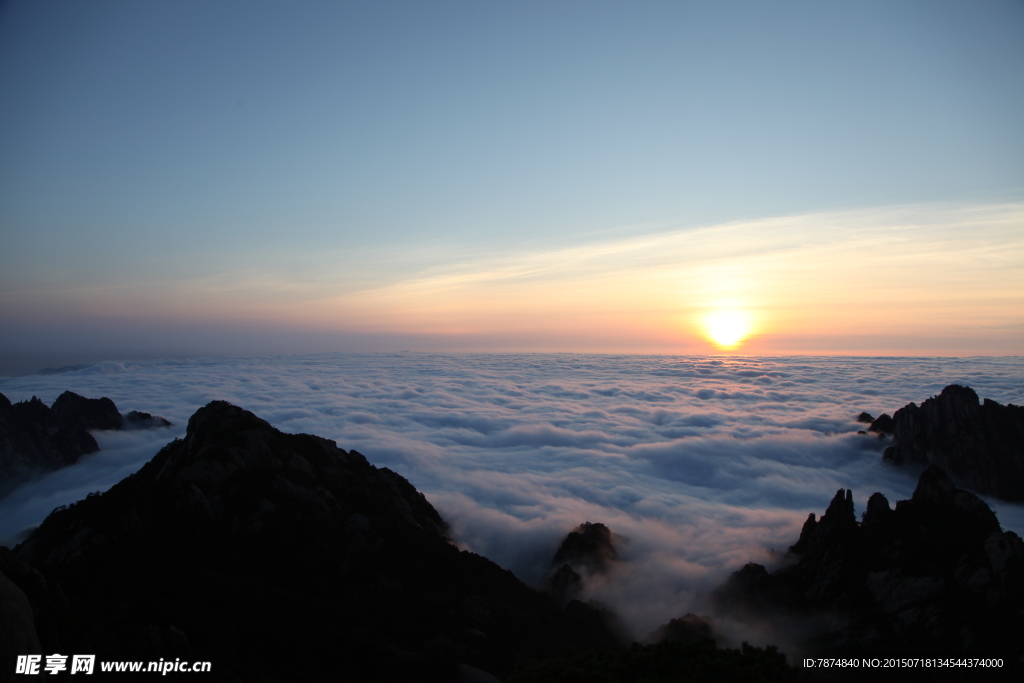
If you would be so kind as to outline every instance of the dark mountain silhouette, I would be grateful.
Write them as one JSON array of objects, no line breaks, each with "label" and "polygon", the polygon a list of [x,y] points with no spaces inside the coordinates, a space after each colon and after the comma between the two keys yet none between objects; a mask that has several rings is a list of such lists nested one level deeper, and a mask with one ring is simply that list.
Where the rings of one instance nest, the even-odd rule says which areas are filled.
[{"label": "dark mountain silhouette", "polygon": [[89,399],[69,391],[64,391],[51,406],[52,414],[56,422],[65,427],[84,430],[118,430],[123,428],[124,422],[113,401],[109,398]]},{"label": "dark mountain silhouette", "polygon": [[[626,648],[616,619],[604,606],[576,599],[588,580],[612,580],[618,556],[612,532],[603,524],[585,523],[569,533],[553,557],[544,596],[488,560],[453,546],[445,523],[428,501],[404,478],[318,436],[284,434],[251,413],[223,402],[213,402],[191,416],[185,438],[169,444],[138,472],[107,491],[56,511],[14,552],[0,547],[0,681],[8,679],[15,653],[94,653],[104,660],[208,660],[215,664],[210,681],[413,680],[660,680],[693,670],[693,680],[793,680],[794,673],[774,649],[719,650],[706,636],[714,635],[707,618],[688,615],[663,626],[654,639],[671,642]],[[1024,629],[1024,543],[1015,533],[1002,531],[993,512],[976,495],[956,488],[940,467],[926,469],[912,498],[892,508],[881,493],[872,495],[858,523],[851,491],[840,490],[820,519],[811,514],[790,553],[792,563],[773,572],[753,563],[736,572],[713,596],[719,610],[738,619],[811,623],[816,630],[803,640],[805,653],[1005,657],[1011,675],[1019,675]],[[551,587],[558,572],[575,575],[579,582]],[[38,400],[20,404],[23,411],[46,409]]]},{"label": "dark mountain silhouette", "polygon": [[171,426],[170,422],[161,417],[133,411],[122,417],[110,398],[89,399],[65,390],[50,407],[37,398],[12,404],[4,395],[0,393],[0,497],[21,483],[39,474],[58,469],[74,463],[83,455],[99,451],[99,446],[88,430],[120,430]]},{"label": "dark mountain silhouette", "polygon": [[559,605],[564,604],[566,617],[577,631],[604,647],[576,652],[572,655],[526,662],[512,677],[512,683],[534,683],[554,681],[599,681],[611,683],[658,683],[683,680],[695,683],[720,683],[724,681],[803,681],[798,671],[787,665],[786,657],[773,647],[757,648],[744,643],[739,650],[717,647],[708,618],[690,614],[671,621],[646,638],[649,644],[631,643],[626,629],[616,614],[598,601],[578,599],[595,579],[614,580],[613,565],[620,560],[613,533],[605,524],[584,522],[566,535],[553,558],[540,588]]},{"label": "dark mountain silhouette", "polygon": [[347,680],[486,680],[489,672],[503,677],[525,659],[567,654],[584,647],[604,647],[615,640],[592,619],[579,629],[576,618],[487,559],[456,548],[446,536],[446,524],[422,494],[397,473],[370,465],[363,456],[317,436],[284,434],[251,413],[224,402],[212,402],[191,416],[185,438],[170,443],[139,471],[108,490],[53,513],[0,567],[34,604],[39,641],[44,652],[94,652],[103,659],[157,660],[177,657],[215,662],[210,680],[280,681]]},{"label": "dark mountain silhouette", "polygon": [[610,529],[605,524],[585,522],[569,533],[560,545],[552,561],[552,565],[569,564],[592,573],[605,573],[610,563],[618,558],[618,553],[614,546]]},{"label": "dark mountain silhouette", "polygon": [[585,522],[569,532],[554,555],[541,586],[542,590],[550,595],[560,604],[564,604],[578,597],[582,592],[585,584],[592,576],[605,574],[610,566],[619,556],[614,546],[610,529],[605,524]]},{"label": "dark mountain silhouette", "polygon": [[606,574],[612,562],[618,560],[618,553],[614,546],[612,532],[605,524],[585,522],[568,533],[559,546],[541,583],[540,589],[558,605],[564,607],[566,615],[576,629],[604,647],[613,649],[630,643],[626,629],[617,616],[605,605],[596,600],[581,601],[586,586],[594,577]]},{"label": "dark mountain silhouette", "polygon": [[133,410],[124,415],[123,424],[123,429],[130,430],[159,428],[173,426],[170,422],[164,418],[159,416],[155,416],[149,413]]},{"label": "dark mountain silhouette", "polygon": [[715,636],[712,629],[711,621],[709,617],[688,613],[682,617],[673,619],[657,629],[649,636],[648,640],[655,643],[668,642],[691,643],[708,639],[713,640]]},{"label": "dark mountain silhouette", "polygon": [[944,388],[940,395],[926,400],[919,406],[912,403],[896,411],[893,420],[893,442],[884,452],[884,460],[897,465],[936,465],[942,468],[961,486],[1010,501],[1024,501],[1024,407],[1000,404],[987,398],[981,404],[974,389],[958,385],[951,385]]},{"label": "dark mountain silhouette", "polygon": [[871,421],[867,431],[880,435],[892,435],[895,428],[895,423],[893,418],[885,412],[877,418]]},{"label": "dark mountain silhouette", "polygon": [[1020,674],[1024,635],[1024,543],[1014,532],[1003,532],[994,513],[974,494],[956,488],[941,468],[933,466],[925,470],[911,499],[898,502],[894,510],[880,492],[871,495],[861,522],[856,519],[851,491],[840,489],[820,520],[811,513],[790,553],[796,562],[772,572],[752,562],[734,574],[713,596],[721,612],[743,618],[780,620],[798,617],[817,629],[805,643],[806,652],[867,656],[871,654],[1002,657]]}]

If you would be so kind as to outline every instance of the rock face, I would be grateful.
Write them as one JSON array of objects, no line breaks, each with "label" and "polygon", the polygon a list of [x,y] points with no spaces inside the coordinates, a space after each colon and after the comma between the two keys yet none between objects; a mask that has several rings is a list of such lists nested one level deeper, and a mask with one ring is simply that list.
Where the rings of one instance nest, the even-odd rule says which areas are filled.
[{"label": "rock face", "polygon": [[553,565],[569,564],[593,573],[603,573],[607,570],[609,563],[617,559],[618,555],[612,541],[612,533],[605,524],[585,522],[568,534],[561,544],[552,561]]},{"label": "rock face", "polygon": [[820,520],[812,512],[790,552],[797,562],[771,573],[758,564],[747,564],[715,592],[715,601],[726,614],[766,617],[822,617],[817,634],[806,643],[807,652],[935,654],[947,656],[976,654],[991,657],[1020,657],[1024,635],[1024,544],[1015,533],[1002,531],[994,513],[976,495],[956,488],[941,468],[932,466],[922,474],[912,499],[898,502],[894,510],[881,493],[872,494],[861,522],[856,521],[851,491],[840,490]]},{"label": "rock face", "polygon": [[[487,559],[456,548],[447,537],[444,519],[408,481],[388,469],[374,467],[361,455],[317,436],[284,434],[251,413],[224,402],[212,402],[191,416],[185,438],[169,444],[141,469],[109,490],[52,513],[14,552],[16,560],[36,568],[67,597],[67,618],[49,617],[61,627],[39,635],[45,652],[95,652],[100,658],[148,660],[175,658],[213,661],[213,680],[452,680],[465,673],[506,675],[524,658],[558,655],[607,641],[607,633],[582,632],[567,613]],[[36,612],[46,617],[61,609],[42,606]]]},{"label": "rock face", "polygon": [[82,455],[98,451],[98,445],[90,433],[76,425],[60,421],[50,408],[36,397],[12,405],[4,396],[0,395],[0,495],[4,494],[36,473],[58,469],[76,462]]},{"label": "rock face", "polygon": [[613,543],[612,531],[605,524],[585,522],[569,532],[554,555],[547,573],[541,584],[541,590],[560,606],[564,606],[565,612],[577,630],[588,635],[590,639],[606,648],[613,648],[627,644],[629,640],[624,626],[617,616],[603,604],[594,600],[583,602],[581,598],[588,583],[597,576],[606,574],[618,555]]},{"label": "rock face", "polygon": [[1010,501],[1024,501],[1024,407],[1005,405],[986,399],[981,405],[975,390],[957,385],[949,385],[937,396],[924,401],[920,406],[912,403],[898,410],[894,415],[893,442],[884,452],[884,460],[894,464],[937,465],[942,468],[960,485]]},{"label": "rock face", "polygon": [[57,424],[70,428],[85,430],[119,430],[123,428],[123,418],[110,398],[89,399],[68,391],[64,391],[50,407]]},{"label": "rock face", "polygon": [[36,397],[12,405],[4,395],[0,393],[0,497],[36,474],[58,469],[74,463],[83,455],[95,452],[100,448],[88,430],[112,430],[172,426],[163,418],[133,411],[123,418],[110,398],[89,399],[65,390],[49,408]]},{"label": "rock face", "polygon": [[877,418],[871,421],[868,431],[879,435],[891,435],[895,428],[895,423],[892,417],[885,413],[884,413]]},{"label": "rock face", "polygon": [[123,428],[127,430],[146,429],[169,427],[173,425],[169,421],[162,417],[152,415],[149,413],[137,411],[131,411],[124,416]]},{"label": "rock face", "polygon": [[569,533],[563,541],[554,556],[547,574],[542,584],[542,589],[563,604],[578,597],[582,591],[586,580],[593,576],[606,573],[611,562],[616,561],[618,554],[612,542],[612,533],[605,524],[585,522]]}]

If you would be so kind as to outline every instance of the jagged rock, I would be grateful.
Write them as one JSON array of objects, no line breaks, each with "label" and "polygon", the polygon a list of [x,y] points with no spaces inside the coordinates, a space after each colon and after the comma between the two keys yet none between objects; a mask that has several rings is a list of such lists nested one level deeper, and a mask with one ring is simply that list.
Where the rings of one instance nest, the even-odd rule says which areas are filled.
[{"label": "jagged rock", "polygon": [[817,524],[816,514],[812,512],[808,516],[803,526],[797,542],[789,548],[789,553],[803,554],[806,550]]},{"label": "jagged rock", "polygon": [[51,407],[55,420],[64,427],[85,430],[118,430],[123,428],[123,419],[112,400],[105,397],[97,399],[89,399],[69,391],[65,391],[56,400]]},{"label": "jagged rock", "polygon": [[861,551],[852,495],[852,491],[840,489],[834,497],[822,518],[816,522],[812,514],[805,523],[801,535],[796,544],[790,548],[790,552],[804,555],[806,561],[802,568],[809,579],[806,589],[806,598],[812,602],[842,603],[856,599],[856,595],[849,593],[851,576],[858,568],[858,557]]},{"label": "jagged rock", "polygon": [[[877,529],[884,528],[890,519],[893,513],[892,509],[887,498],[879,492],[875,492],[870,497],[867,504],[865,512],[862,518],[861,528],[866,534],[872,533]],[[799,554],[804,550],[798,550]]]},{"label": "jagged rock", "polygon": [[67,594],[70,614],[53,637],[39,635],[44,651],[92,652],[104,659],[153,660],[187,650],[191,659],[215,661],[219,679],[266,680],[451,680],[480,671],[505,678],[524,658],[552,656],[583,647],[605,647],[614,637],[594,618],[581,630],[573,617],[487,559],[456,548],[447,538],[445,522],[420,492],[392,470],[372,466],[359,452],[339,450],[334,442],[314,436],[284,434],[251,413],[223,402],[212,402],[191,416],[185,438],[171,442],[140,470],[108,490],[53,513],[13,553],[19,561],[33,566]]},{"label": "jagged rock", "polygon": [[613,534],[605,524],[585,522],[567,534],[553,557],[549,570],[540,587],[557,605],[564,606],[565,613],[574,629],[605,648],[619,647],[628,643],[627,630],[616,615],[604,605],[594,600],[581,601],[587,583],[595,576],[606,574],[612,562],[618,560],[618,553],[613,543]]},{"label": "jagged rock", "polygon": [[37,473],[61,468],[77,461],[81,456],[99,450],[96,441],[87,431],[59,421],[49,407],[37,398],[12,404],[4,396],[0,403],[0,497]]},{"label": "jagged rock", "polygon": [[894,416],[893,442],[884,452],[884,460],[897,465],[939,465],[960,485],[1010,501],[1024,501],[1024,408],[1011,404],[1004,406],[987,398],[982,404],[972,388],[950,384],[937,396],[924,401],[920,407],[912,403],[897,411]]},{"label": "jagged rock", "polygon": [[606,573],[611,563],[619,557],[614,546],[610,529],[605,524],[585,522],[569,533],[563,541],[553,557],[550,567],[541,585],[542,590],[552,596],[557,602],[564,604],[580,596],[588,579],[595,575]]},{"label": "jagged rock", "polygon": [[813,619],[827,614],[823,631],[802,646],[809,652],[858,653],[922,653],[1019,657],[1024,633],[1024,543],[1015,533],[1002,531],[994,513],[975,494],[956,488],[942,469],[932,466],[925,470],[911,499],[898,502],[894,510],[881,493],[872,494],[860,524],[856,521],[851,493],[840,489],[820,521],[811,513],[790,553],[798,561],[772,572],[757,564],[747,564],[712,595],[716,605],[725,613],[763,618]]},{"label": "jagged rock", "polygon": [[161,417],[133,411],[123,418],[110,398],[89,399],[66,390],[49,408],[37,397],[13,404],[0,393],[0,497],[34,476],[73,464],[82,456],[99,450],[98,444],[88,430],[113,430],[171,426],[170,422]]},{"label": "jagged rock", "polygon": [[163,417],[152,415],[148,413],[133,410],[124,415],[123,424],[123,428],[127,430],[145,429],[169,427],[173,425]]},{"label": "jagged rock", "polygon": [[870,424],[876,419],[867,412],[861,412],[856,419],[856,421],[861,423]]},{"label": "jagged rock", "polygon": [[887,414],[884,413],[877,418],[871,421],[868,431],[880,435],[892,435],[895,428],[895,423],[893,418]]},{"label": "jagged rock", "polygon": [[585,522],[568,534],[557,551],[552,561],[553,567],[568,563],[575,568],[584,569],[591,573],[603,573],[608,570],[609,563],[617,559],[618,555],[613,543],[611,530],[605,524]]}]

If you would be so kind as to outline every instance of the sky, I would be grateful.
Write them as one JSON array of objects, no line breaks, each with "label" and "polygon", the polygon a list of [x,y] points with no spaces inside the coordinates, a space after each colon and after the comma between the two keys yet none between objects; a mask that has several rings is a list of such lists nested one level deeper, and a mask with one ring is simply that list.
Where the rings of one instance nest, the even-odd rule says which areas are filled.
[{"label": "sky", "polygon": [[1024,349],[1024,3],[1009,0],[820,2],[169,2],[12,0],[0,8],[0,373],[30,372],[46,365],[153,357],[344,351],[534,351],[659,353],[1021,355]]}]

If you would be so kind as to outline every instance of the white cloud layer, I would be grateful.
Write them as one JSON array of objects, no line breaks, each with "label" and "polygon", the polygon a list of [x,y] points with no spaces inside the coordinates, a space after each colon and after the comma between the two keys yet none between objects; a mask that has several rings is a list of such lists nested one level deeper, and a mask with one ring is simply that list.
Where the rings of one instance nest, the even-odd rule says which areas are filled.
[{"label": "white cloud layer", "polygon": [[[950,382],[970,385],[983,397],[1020,404],[1024,401],[1024,358],[742,358],[573,355],[403,355],[324,355],[103,363],[70,373],[0,379],[0,390],[14,402],[37,395],[49,404],[66,388],[89,397],[110,396],[122,411],[140,410],[168,417],[176,426],[168,430],[96,434],[102,450],[69,468],[23,486],[0,502],[0,540],[38,523],[54,507],[106,488],[144,464],[166,441],[183,434],[189,415],[210,400],[225,399],[250,410],[284,431],[315,433],[362,452],[375,464],[393,468],[421,489],[451,524],[456,541],[510,569],[527,582],[537,582],[564,534],[582,521],[605,522],[622,538],[622,561],[591,593],[614,606],[639,636],[691,609],[701,609],[701,597],[746,561],[769,562],[795,540],[807,512],[821,513],[838,488],[853,488],[859,512],[872,492],[881,491],[892,501],[911,495],[917,473],[884,466],[876,438],[857,436],[854,418],[862,409],[876,415],[934,395]],[[1003,527],[1024,532],[1024,507],[995,504]]]}]

